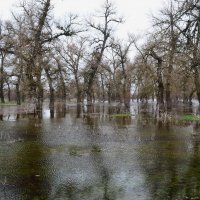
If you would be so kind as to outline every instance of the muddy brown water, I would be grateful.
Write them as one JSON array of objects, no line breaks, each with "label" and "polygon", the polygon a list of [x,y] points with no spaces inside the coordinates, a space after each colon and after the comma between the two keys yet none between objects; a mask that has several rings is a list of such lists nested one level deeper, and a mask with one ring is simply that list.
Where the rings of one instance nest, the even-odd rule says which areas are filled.
[{"label": "muddy brown water", "polygon": [[[1,112],[0,129],[0,199],[11,200],[13,199],[28,200],[122,200],[193,199],[200,199],[200,122],[182,121],[177,117],[175,122],[173,118],[170,123],[161,124],[154,117],[155,106],[151,104],[142,105],[134,103],[130,108],[131,116],[124,117],[120,116],[116,117],[111,114],[122,112],[117,106],[97,105],[90,109],[85,106],[77,113],[77,106],[68,106],[66,113],[56,112],[54,118],[50,118],[49,109],[44,109],[43,114],[43,118],[39,119],[33,115],[20,112],[18,107],[0,107]],[[196,112],[195,107],[176,107],[173,115],[179,116]]]}]

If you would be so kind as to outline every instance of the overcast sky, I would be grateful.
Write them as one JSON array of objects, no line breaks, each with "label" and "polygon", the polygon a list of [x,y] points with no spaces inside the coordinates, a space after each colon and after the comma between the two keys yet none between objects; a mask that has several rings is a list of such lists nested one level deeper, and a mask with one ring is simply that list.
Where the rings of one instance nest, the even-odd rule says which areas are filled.
[{"label": "overcast sky", "polygon": [[[161,7],[162,9],[163,2],[165,2],[168,0],[111,0],[115,3],[118,13],[124,17],[126,21],[125,24],[119,27],[119,35],[122,37],[130,33],[141,33],[149,29],[150,25],[150,19],[151,13],[156,14]],[[54,8],[54,15],[58,18],[67,15],[69,12],[78,14],[82,16],[86,16],[91,13],[99,9],[105,0],[53,0]],[[9,19],[10,14],[10,10],[12,10],[14,5],[20,0],[0,0],[0,19]]]}]

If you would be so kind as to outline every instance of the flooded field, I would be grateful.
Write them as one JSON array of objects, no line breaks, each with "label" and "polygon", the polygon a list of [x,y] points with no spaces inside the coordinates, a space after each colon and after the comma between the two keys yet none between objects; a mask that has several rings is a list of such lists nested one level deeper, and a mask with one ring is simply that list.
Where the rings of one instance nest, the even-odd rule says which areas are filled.
[{"label": "flooded field", "polygon": [[179,116],[186,114],[191,114],[196,112],[195,107],[179,107],[172,112],[171,122],[162,124],[155,119],[154,112],[154,104],[132,104],[128,116],[114,115],[121,112],[117,106],[97,105],[94,107],[83,107],[77,111],[77,106],[68,106],[66,113],[56,111],[54,118],[50,118],[48,110],[44,110],[42,119],[23,113],[18,112],[20,108],[12,107],[0,107],[0,182],[0,199],[10,200],[14,199],[27,200],[119,200],[151,200],[200,199],[200,123],[198,120],[194,121],[186,121],[179,119]]}]

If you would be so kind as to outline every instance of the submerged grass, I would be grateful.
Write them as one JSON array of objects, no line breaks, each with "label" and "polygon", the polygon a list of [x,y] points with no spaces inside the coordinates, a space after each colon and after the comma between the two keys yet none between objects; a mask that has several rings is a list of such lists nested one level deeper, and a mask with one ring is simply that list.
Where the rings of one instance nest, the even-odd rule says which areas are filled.
[{"label": "submerged grass", "polygon": [[130,117],[132,115],[129,113],[119,113],[117,114],[113,114],[110,116],[115,117]]},{"label": "submerged grass", "polygon": [[200,115],[185,115],[180,117],[181,120],[194,121],[199,121],[200,119]]},{"label": "submerged grass", "polygon": [[83,146],[71,145],[68,149],[70,157],[71,156],[81,156],[86,153],[94,153],[96,154],[101,153],[102,150],[101,150],[100,146],[96,145]]}]

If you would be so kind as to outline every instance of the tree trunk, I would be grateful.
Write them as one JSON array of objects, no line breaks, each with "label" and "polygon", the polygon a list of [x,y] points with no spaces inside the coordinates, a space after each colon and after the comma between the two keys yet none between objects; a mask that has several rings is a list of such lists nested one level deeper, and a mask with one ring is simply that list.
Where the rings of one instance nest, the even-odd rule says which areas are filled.
[{"label": "tree trunk", "polygon": [[150,54],[156,61],[157,59],[157,68],[156,72],[157,78],[157,104],[159,112],[160,113],[165,111],[164,104],[164,86],[162,78],[162,63],[163,61],[161,57],[160,57],[152,50]]},{"label": "tree trunk", "polygon": [[76,84],[77,96],[76,94],[77,100],[77,104],[80,104],[82,100],[81,96],[82,98],[82,92],[80,88],[79,82],[77,74],[75,74],[75,80]]},{"label": "tree trunk", "polygon": [[0,93],[1,103],[5,103],[4,94],[4,59],[5,57],[2,53],[1,55],[1,62],[0,77]]},{"label": "tree trunk", "polygon": [[95,76],[96,75],[97,67],[94,68],[96,69],[90,70],[92,71],[88,73],[87,87],[86,91],[87,99],[87,104],[90,105],[92,104],[92,95],[93,97],[92,92],[93,94],[92,90]]},{"label": "tree trunk", "polygon": [[62,91],[62,99],[65,103],[66,101],[66,97],[67,99],[66,93],[67,89],[66,91],[66,87],[63,75],[61,66],[59,62],[59,61],[56,60],[57,62],[58,69],[60,74],[60,78]]},{"label": "tree trunk", "polygon": [[110,105],[111,101],[111,90],[110,81],[108,84],[108,102]]},{"label": "tree trunk", "polygon": [[198,19],[197,26],[198,27],[194,27],[197,29],[197,32],[195,44],[193,48],[193,53],[192,68],[194,79],[194,83],[196,88],[196,92],[199,104],[200,104],[200,88],[199,71],[198,69],[199,65],[199,56],[198,51],[199,53],[200,36],[200,10],[198,7],[198,16],[197,21]]},{"label": "tree trunk", "polygon": [[4,89],[3,91],[4,88],[3,87],[4,85],[2,81],[0,84],[0,93],[1,103],[5,103],[4,94]]},{"label": "tree trunk", "polygon": [[80,104],[82,101],[82,97],[81,99],[82,96],[80,91],[77,91],[77,104]]},{"label": "tree trunk", "polygon": [[186,93],[186,89],[187,79],[184,75],[182,82],[183,80],[183,91],[182,89],[183,95],[183,102],[184,104],[188,102],[187,94]]},{"label": "tree trunk", "polygon": [[11,91],[9,82],[7,82],[8,92],[8,100],[10,103],[11,99]]},{"label": "tree trunk", "polygon": [[55,102],[54,95],[54,90],[51,86],[50,91],[50,100],[49,104],[50,112],[50,117],[53,118],[54,118],[54,100]]},{"label": "tree trunk", "polygon": [[123,81],[125,81],[123,85],[123,92],[124,104],[126,108],[129,108],[130,106],[130,89],[128,81],[127,83],[127,78],[125,78],[125,80]]},{"label": "tree trunk", "polygon": [[200,83],[198,69],[196,65],[194,66],[193,67],[193,72],[194,78],[194,82],[196,90],[197,98],[200,105]]},{"label": "tree trunk", "polygon": [[92,90],[96,74],[99,66],[100,66],[102,59],[106,44],[106,42],[108,38],[108,36],[106,35],[104,35],[104,39],[100,53],[96,52],[95,52],[93,63],[92,61],[91,66],[89,72],[87,74],[87,82],[86,87],[87,85],[86,91],[87,99],[87,103],[90,104],[92,103]]},{"label": "tree trunk", "polygon": [[[171,110],[172,106],[171,91],[171,76],[173,69],[174,56],[176,48],[176,39],[174,29],[175,24],[174,19],[174,17],[172,13],[171,12],[170,17],[170,42],[169,59],[169,63],[168,67],[167,72],[166,88],[166,94],[165,92],[166,98],[166,106],[167,110]],[[170,8],[172,9],[172,7]],[[172,10],[170,11],[172,12]]]},{"label": "tree trunk", "polygon": [[102,101],[105,102],[105,91],[104,84],[103,75],[101,73],[101,81],[102,95]]},{"label": "tree trunk", "polygon": [[158,83],[157,92],[157,102],[159,107],[159,111],[164,111],[164,86],[162,78],[162,60],[160,59],[158,59],[157,68],[157,85]]},{"label": "tree trunk", "polygon": [[79,104],[77,104],[77,113],[76,117],[79,118],[80,118],[81,114],[81,105]]},{"label": "tree trunk", "polygon": [[42,118],[42,114],[43,102],[43,88],[41,84],[41,82],[39,82],[38,85],[37,92],[36,107],[36,111],[38,115],[39,118]]},{"label": "tree trunk", "polygon": [[192,105],[192,101],[193,95],[196,90],[192,90],[189,95],[189,99],[188,97],[189,101],[189,104]]},{"label": "tree trunk", "polygon": [[64,114],[65,116],[66,110],[66,101],[67,97],[66,92],[67,92],[65,83],[64,78],[62,71],[62,67],[59,61],[60,60],[55,59],[57,63],[58,70],[59,70],[61,85],[62,91],[62,95],[61,97],[63,102],[61,103],[63,103],[62,108]]},{"label": "tree trunk", "polygon": [[21,99],[20,95],[19,84],[17,82],[16,87],[16,99],[17,105],[20,105],[21,103]]},{"label": "tree trunk", "polygon": [[50,116],[52,119],[54,116],[54,103],[55,101],[54,94],[53,81],[50,75],[49,71],[47,67],[43,68],[45,69],[45,72],[47,77],[49,88],[50,95],[49,97],[50,103],[49,101]]},{"label": "tree trunk", "polygon": [[129,102],[127,89],[126,86],[125,82],[123,85],[123,102],[126,108],[127,107],[128,107],[130,102]]},{"label": "tree trunk", "polygon": [[167,78],[166,83],[166,90],[165,94],[166,98],[166,106],[167,110],[171,110],[172,106],[171,93],[171,82],[170,84],[171,80],[170,82],[171,77],[169,78]]}]

